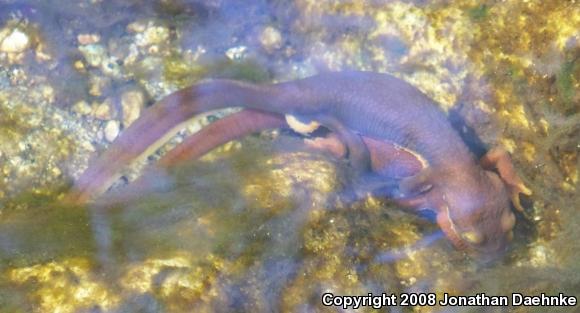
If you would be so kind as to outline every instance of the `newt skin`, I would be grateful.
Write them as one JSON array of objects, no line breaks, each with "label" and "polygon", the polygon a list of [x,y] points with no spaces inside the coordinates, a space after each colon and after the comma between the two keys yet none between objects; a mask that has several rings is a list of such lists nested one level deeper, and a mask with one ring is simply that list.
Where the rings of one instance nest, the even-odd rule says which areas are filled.
[{"label": "newt skin", "polygon": [[[234,114],[229,123],[223,122],[214,127],[218,134],[213,143],[208,143],[205,151],[224,140],[262,129],[280,126],[282,116],[289,114],[304,120],[314,120],[334,131],[346,146],[354,166],[374,173],[385,181],[385,186],[392,186],[393,179],[384,170],[385,166],[416,162],[419,158],[428,163],[411,176],[397,177],[397,192],[388,195],[412,210],[431,210],[435,212],[437,222],[445,234],[456,247],[481,255],[497,254],[504,251],[513,234],[515,217],[510,207],[510,198],[516,208],[520,210],[519,193],[531,194],[517,176],[507,153],[500,149],[493,149],[480,161],[471,153],[435,102],[411,85],[391,75],[367,72],[330,72],[299,80],[269,85],[258,85],[228,80],[212,80],[188,87],[169,95],[150,108],[117,138],[108,150],[93,162],[74,184],[68,199],[82,203],[101,193],[124,166],[142,154],[174,128],[197,114],[227,107],[240,107],[252,109]],[[403,151],[398,148],[404,148],[403,158],[393,161],[393,151]],[[207,131],[197,136],[190,146],[205,138]],[[371,189],[381,188],[375,184]]]}]

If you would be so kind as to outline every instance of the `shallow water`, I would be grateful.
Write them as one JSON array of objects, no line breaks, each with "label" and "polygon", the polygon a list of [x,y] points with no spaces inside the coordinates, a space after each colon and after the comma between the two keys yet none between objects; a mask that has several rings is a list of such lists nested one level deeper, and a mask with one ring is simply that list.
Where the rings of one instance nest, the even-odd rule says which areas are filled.
[{"label": "shallow water", "polygon": [[[427,293],[463,295],[560,294],[580,297],[579,191],[580,149],[580,6],[576,1],[523,2],[435,1],[254,1],[250,3],[222,0],[200,1],[59,1],[45,2],[0,0],[0,291],[0,312],[343,312],[340,308],[322,306],[323,292],[345,295]],[[226,111],[196,118],[151,157],[125,170],[125,175],[100,201],[117,201],[113,208],[72,207],[60,201],[71,181],[83,171],[94,153],[99,153],[150,104],[177,89],[206,78],[226,77],[257,82],[277,82],[310,76],[321,71],[348,69],[386,72],[406,80],[437,101],[450,117],[474,129],[465,139],[477,155],[498,144],[510,151],[518,172],[534,194],[522,199],[527,215],[518,214],[514,241],[508,253],[496,263],[486,266],[452,247],[428,218],[408,214],[386,200],[371,197],[349,204],[338,193],[355,177],[346,161],[306,149],[297,135],[286,131],[265,132],[223,146],[198,161],[146,179],[155,186],[146,192],[123,186],[141,174],[143,168],[201,127],[231,111]],[[574,312],[577,307],[466,307],[426,306],[382,308],[390,312]]]}]

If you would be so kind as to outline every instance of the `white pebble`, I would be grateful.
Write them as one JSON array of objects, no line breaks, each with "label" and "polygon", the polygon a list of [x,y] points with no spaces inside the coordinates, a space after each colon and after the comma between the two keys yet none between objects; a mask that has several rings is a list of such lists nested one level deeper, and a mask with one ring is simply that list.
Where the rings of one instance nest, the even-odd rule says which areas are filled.
[{"label": "white pebble", "polygon": [[282,37],[280,32],[276,28],[269,26],[262,31],[260,35],[259,40],[262,46],[266,51],[271,52],[278,49],[282,46]]},{"label": "white pebble", "polygon": [[30,40],[27,34],[18,29],[14,29],[10,34],[3,39],[0,45],[0,51],[8,53],[20,53],[26,50],[30,45]]},{"label": "white pebble", "polygon": [[120,124],[119,122],[115,120],[110,120],[112,121],[108,121],[105,127],[104,131],[105,139],[110,142],[114,141],[117,137],[119,133],[120,129]]},{"label": "white pebble", "polygon": [[248,48],[245,46],[236,46],[238,47],[233,47],[227,50],[225,54],[231,60],[239,60],[244,59],[247,53]]}]

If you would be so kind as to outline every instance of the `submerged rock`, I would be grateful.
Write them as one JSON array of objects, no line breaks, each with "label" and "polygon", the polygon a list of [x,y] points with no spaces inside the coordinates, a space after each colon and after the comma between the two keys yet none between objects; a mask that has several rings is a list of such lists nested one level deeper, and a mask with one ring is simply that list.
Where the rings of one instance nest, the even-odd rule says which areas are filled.
[{"label": "submerged rock", "polygon": [[153,45],[166,43],[169,39],[169,30],[166,26],[162,25],[156,25],[151,22],[146,25],[146,28],[140,28],[138,27],[134,30],[138,32],[136,36],[136,44],[141,47],[144,47]]},{"label": "submerged rock", "polygon": [[99,67],[102,62],[107,58],[107,53],[105,47],[99,44],[90,44],[88,45],[83,45],[78,48],[88,64],[93,67]]},{"label": "submerged rock", "polygon": [[127,127],[138,118],[145,104],[145,96],[142,91],[136,89],[134,90],[129,90],[125,92],[121,95],[121,103],[123,119],[123,125],[125,128]]},{"label": "submerged rock", "polygon": [[107,94],[107,93],[111,87],[112,82],[111,79],[105,76],[95,75],[91,75],[89,79],[89,94],[96,97],[99,97]]},{"label": "submerged rock", "polygon": [[13,53],[21,53],[30,47],[30,41],[29,36],[20,29],[16,28],[11,30],[9,29],[5,29],[0,31],[0,39],[4,37],[0,44],[0,52]]},{"label": "submerged rock", "polygon": [[117,137],[120,131],[120,124],[119,122],[115,120],[110,120],[112,121],[108,121],[104,129],[104,135],[106,140],[110,142],[113,142]]},{"label": "submerged rock", "polygon": [[266,26],[263,30],[260,35],[259,39],[262,46],[266,51],[271,52],[275,50],[280,49],[282,45],[282,36],[279,30],[271,26]]},{"label": "submerged rock", "polygon": [[81,115],[87,115],[91,113],[92,111],[91,107],[86,101],[82,100],[75,103],[72,108],[73,112],[77,113]]},{"label": "submerged rock", "polygon": [[107,98],[103,103],[94,103],[93,105],[92,112],[92,116],[98,119],[103,120],[109,120],[113,118],[113,101],[111,98]]}]

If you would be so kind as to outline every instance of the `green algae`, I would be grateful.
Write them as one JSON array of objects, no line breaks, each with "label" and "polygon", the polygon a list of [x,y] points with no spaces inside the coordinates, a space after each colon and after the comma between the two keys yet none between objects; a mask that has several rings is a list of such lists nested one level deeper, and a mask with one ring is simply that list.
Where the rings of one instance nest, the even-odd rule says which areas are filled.
[{"label": "green algae", "polygon": [[560,70],[556,76],[556,82],[561,100],[568,109],[573,109],[573,105],[578,105],[572,102],[575,97],[578,89],[573,86],[578,84],[577,78],[576,74],[580,71],[580,67],[577,62],[578,58],[571,61],[564,62]]},{"label": "green algae", "polygon": [[[0,145],[13,145],[20,141],[25,133],[27,126],[23,125],[17,120],[9,109],[3,106],[0,106],[0,138],[2,138]],[[8,147],[4,147],[5,150]]]},{"label": "green algae", "polygon": [[488,5],[484,4],[477,6],[468,10],[468,13],[471,19],[478,21],[485,19],[488,15],[489,13],[489,9]]},{"label": "green algae", "polygon": [[209,77],[233,79],[254,82],[265,82],[269,80],[270,76],[266,69],[256,61],[251,59],[239,60],[231,60],[227,60],[219,61],[211,65],[208,72]]},{"label": "green algae", "polygon": [[214,60],[208,60],[192,62],[188,62],[179,55],[174,54],[164,59],[164,80],[182,88],[189,86],[203,78],[221,78],[241,80],[253,82],[263,82],[268,81],[269,75],[262,65],[250,59],[236,60],[232,60],[225,58],[218,58]]},{"label": "green algae", "polygon": [[13,238],[8,245],[2,247],[0,253],[0,271],[6,270],[6,265],[10,264],[8,268],[19,267],[25,267],[65,257],[94,257],[93,234],[90,226],[88,212],[77,207],[72,208],[59,205],[55,202],[55,195],[44,195],[24,193],[5,202],[0,217],[0,238]]},{"label": "green algae", "polygon": [[186,87],[201,79],[208,72],[207,68],[199,64],[195,63],[192,64],[187,62],[179,55],[174,54],[164,59],[164,79],[181,88]]}]

